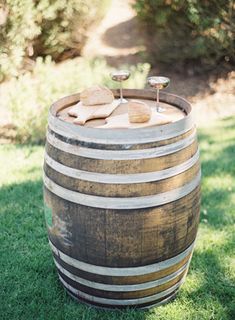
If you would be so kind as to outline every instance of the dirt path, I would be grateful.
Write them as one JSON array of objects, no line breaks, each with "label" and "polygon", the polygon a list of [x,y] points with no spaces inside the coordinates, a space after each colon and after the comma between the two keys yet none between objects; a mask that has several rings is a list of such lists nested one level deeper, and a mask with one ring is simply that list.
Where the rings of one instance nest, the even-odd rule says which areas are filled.
[{"label": "dirt path", "polygon": [[123,63],[132,63],[135,55],[144,49],[139,38],[137,21],[135,13],[131,6],[132,1],[118,0],[112,0],[111,5],[106,15],[99,26],[90,31],[88,35],[88,40],[82,52],[82,55],[88,57],[105,57],[109,64],[116,65]]}]

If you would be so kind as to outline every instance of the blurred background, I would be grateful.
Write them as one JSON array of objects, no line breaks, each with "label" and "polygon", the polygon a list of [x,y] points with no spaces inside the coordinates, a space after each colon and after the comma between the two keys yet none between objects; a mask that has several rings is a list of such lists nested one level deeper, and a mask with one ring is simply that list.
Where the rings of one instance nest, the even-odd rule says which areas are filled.
[{"label": "blurred background", "polygon": [[1,0],[0,5],[0,142],[39,143],[44,141],[48,110],[51,103],[60,97],[81,91],[82,89],[95,83],[115,87],[109,75],[114,68],[129,68],[133,76],[124,85],[130,88],[145,88],[147,75],[163,75],[171,78],[171,84],[168,91],[185,97],[193,103],[196,118],[199,125],[208,124],[208,120],[219,118],[235,114],[234,29],[235,31],[234,1],[220,0],[201,1],[189,0],[37,0]]}]

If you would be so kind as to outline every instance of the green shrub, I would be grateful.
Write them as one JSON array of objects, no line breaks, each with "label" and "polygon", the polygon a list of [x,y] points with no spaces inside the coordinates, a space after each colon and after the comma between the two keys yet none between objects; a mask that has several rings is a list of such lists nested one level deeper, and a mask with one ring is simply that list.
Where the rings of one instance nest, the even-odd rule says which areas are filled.
[{"label": "green shrub", "polygon": [[213,0],[209,1],[185,0],[136,0],[134,7],[138,16],[145,26],[151,40],[151,52],[158,59],[166,62],[194,60],[199,60],[203,63],[214,63],[218,61],[223,57],[227,60],[234,59],[234,39],[233,31],[235,30],[234,7],[234,2],[227,0]]},{"label": "green shrub", "polygon": [[63,52],[70,49],[74,49],[78,54],[83,44],[86,36],[88,27],[101,18],[110,0],[39,0],[35,1],[27,0],[22,1],[18,0],[5,0],[0,5],[0,81],[6,77],[18,75],[19,69],[25,68],[30,61],[26,58],[30,56],[33,57],[51,55],[53,59],[58,59]]},{"label": "green shrub", "polygon": [[[49,107],[56,100],[64,96],[81,91],[83,89],[94,84],[101,84],[109,86],[111,88],[116,88],[117,84],[111,80],[110,75],[112,68],[108,66],[104,60],[87,60],[83,58],[77,58],[72,60],[68,60],[58,65],[57,65],[48,58],[44,61],[38,57],[33,73],[27,73],[17,78],[13,79],[5,86],[4,93],[1,98],[12,112],[12,120],[13,124],[16,128],[16,141],[23,143],[27,142],[36,143],[44,141]],[[136,66],[124,66],[131,71],[131,78],[125,82],[125,88],[143,88],[145,85],[146,77],[150,68],[150,64],[140,64]]]}]

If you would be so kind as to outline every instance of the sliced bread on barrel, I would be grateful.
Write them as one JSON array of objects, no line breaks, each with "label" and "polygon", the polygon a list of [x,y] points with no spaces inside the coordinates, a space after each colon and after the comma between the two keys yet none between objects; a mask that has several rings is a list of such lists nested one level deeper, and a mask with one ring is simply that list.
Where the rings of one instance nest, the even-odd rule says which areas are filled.
[{"label": "sliced bread on barrel", "polygon": [[100,105],[105,104],[109,104],[113,102],[114,100],[114,96],[111,90],[104,86],[94,85],[96,86],[93,86],[84,90],[80,95],[80,100],[84,106]]},{"label": "sliced bread on barrel", "polygon": [[151,117],[151,109],[146,103],[139,101],[134,101],[134,100],[128,102],[128,112],[129,122],[132,123],[143,123],[149,121]]}]

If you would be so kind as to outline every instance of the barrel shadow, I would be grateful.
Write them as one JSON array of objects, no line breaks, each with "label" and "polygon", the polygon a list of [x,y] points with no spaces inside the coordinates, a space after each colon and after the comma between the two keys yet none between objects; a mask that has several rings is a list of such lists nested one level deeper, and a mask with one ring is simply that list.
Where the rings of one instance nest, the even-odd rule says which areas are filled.
[{"label": "barrel shadow", "polygon": [[[229,224],[234,223],[232,215],[232,205],[230,205],[234,192],[233,184],[227,188],[226,188],[219,183],[225,178],[230,179],[232,183],[235,178],[235,168],[234,164],[235,152],[235,137],[231,136],[221,138],[226,146],[219,148],[219,151],[208,156],[209,150],[207,149],[220,144],[220,137],[215,136],[215,137],[206,130],[202,129],[199,135],[199,146],[202,146],[201,150],[202,166],[202,187],[201,222],[209,224],[212,228],[218,229]],[[230,117],[223,120],[223,124],[225,124],[225,131],[235,127],[235,119]],[[214,179],[218,182],[213,185],[207,185],[209,179]],[[215,179],[220,178],[219,182]],[[204,145],[206,142],[206,148]]]},{"label": "barrel shadow", "polygon": [[1,188],[0,193],[0,207],[1,239],[0,262],[2,275],[1,280],[1,285],[0,300],[6,302],[1,305],[0,312],[1,319],[65,319],[62,315],[67,313],[83,319],[126,319],[143,319],[143,312],[137,311],[133,309],[107,311],[95,309],[83,304],[75,302],[65,291],[59,281],[48,243],[46,232],[46,226],[44,220],[44,212],[42,188],[42,180],[35,181],[25,181],[19,184],[12,184]]},{"label": "barrel shadow", "polygon": [[[220,258],[220,251],[223,256],[225,251],[227,256],[232,255],[234,251],[234,244],[235,238],[233,234],[229,238],[220,245],[214,245],[210,249],[201,251],[195,250],[191,264],[188,277],[190,279],[191,274],[203,277],[203,282],[195,289],[190,288],[188,293],[187,291],[187,297],[191,302],[196,310],[204,309],[206,303],[209,306],[212,301],[223,310],[221,314],[215,314],[222,319],[234,319],[235,315],[234,305],[235,287],[233,280],[228,274],[228,270],[225,268],[223,259]],[[185,294],[183,287],[179,295],[179,298]]]}]

